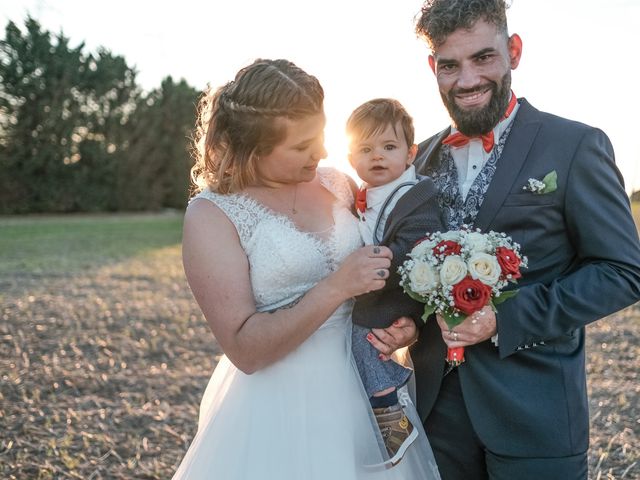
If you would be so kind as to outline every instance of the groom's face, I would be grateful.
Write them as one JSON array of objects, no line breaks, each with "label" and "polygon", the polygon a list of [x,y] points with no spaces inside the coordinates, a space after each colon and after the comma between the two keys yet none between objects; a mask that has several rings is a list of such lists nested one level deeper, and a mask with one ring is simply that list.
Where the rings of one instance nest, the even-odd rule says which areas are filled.
[{"label": "groom's face", "polygon": [[430,65],[436,76],[441,96],[456,128],[466,135],[478,135],[490,131],[499,121],[503,115],[510,99],[511,83],[511,70],[518,66],[522,50],[522,44],[518,35],[508,37],[494,25],[480,19],[469,29],[458,29],[448,36],[445,42],[436,48],[429,60]]}]

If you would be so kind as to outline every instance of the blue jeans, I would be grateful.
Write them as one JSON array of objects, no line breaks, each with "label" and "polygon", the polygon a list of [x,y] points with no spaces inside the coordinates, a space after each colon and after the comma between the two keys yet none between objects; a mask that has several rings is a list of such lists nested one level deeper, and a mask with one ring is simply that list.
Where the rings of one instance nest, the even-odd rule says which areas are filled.
[{"label": "blue jeans", "polygon": [[392,360],[386,361],[379,360],[379,352],[367,341],[366,337],[371,329],[353,324],[352,333],[352,352],[363,384],[368,397],[371,398],[374,393],[382,391],[392,387],[399,388],[407,382],[412,374],[412,370],[397,363]]}]

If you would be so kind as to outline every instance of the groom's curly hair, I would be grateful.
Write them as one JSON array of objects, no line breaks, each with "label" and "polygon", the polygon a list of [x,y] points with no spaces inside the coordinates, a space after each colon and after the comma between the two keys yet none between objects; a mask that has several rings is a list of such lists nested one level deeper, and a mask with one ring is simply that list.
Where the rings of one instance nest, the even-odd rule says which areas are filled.
[{"label": "groom's curly hair", "polygon": [[415,29],[418,36],[426,41],[432,51],[444,43],[449,35],[459,28],[471,29],[478,19],[482,19],[495,26],[508,37],[506,10],[510,5],[506,0],[427,0],[422,7]]}]

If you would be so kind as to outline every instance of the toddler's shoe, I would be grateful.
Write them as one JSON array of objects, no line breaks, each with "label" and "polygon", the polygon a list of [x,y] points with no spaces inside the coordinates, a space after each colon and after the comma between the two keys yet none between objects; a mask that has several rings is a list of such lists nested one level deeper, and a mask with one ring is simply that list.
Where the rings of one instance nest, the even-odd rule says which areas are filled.
[{"label": "toddler's shoe", "polygon": [[390,458],[388,462],[395,465],[401,461],[407,449],[418,436],[418,431],[414,427],[405,414],[403,408],[399,403],[390,407],[380,408],[374,408],[373,411],[385,445]]}]

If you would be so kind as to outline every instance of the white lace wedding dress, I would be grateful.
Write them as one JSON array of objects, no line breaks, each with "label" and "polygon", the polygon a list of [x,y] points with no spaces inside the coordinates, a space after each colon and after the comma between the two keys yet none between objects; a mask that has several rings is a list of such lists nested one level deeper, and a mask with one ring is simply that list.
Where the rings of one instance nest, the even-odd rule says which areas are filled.
[{"label": "white lace wedding dress", "polygon": [[[195,480],[294,480],[411,479],[430,480],[439,478],[432,453],[412,404],[409,414],[421,433],[399,465],[390,469],[367,467],[383,461],[380,437],[367,399],[351,358],[349,340],[351,301],[340,307],[310,338],[283,359],[251,375],[240,372],[224,355],[215,369],[202,400],[197,434],[173,478]],[[343,174],[333,169],[318,169],[322,184],[337,197],[333,209],[334,227],[323,235],[300,231],[287,217],[274,212],[244,194],[220,195],[205,191],[195,197],[210,200],[221,208],[234,224],[249,260],[252,285],[258,311],[268,311],[285,306],[298,298],[337,267],[346,256],[361,245],[357,222],[350,212],[351,192]]]}]

